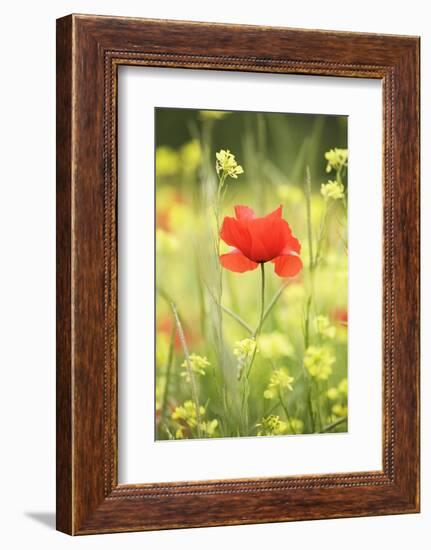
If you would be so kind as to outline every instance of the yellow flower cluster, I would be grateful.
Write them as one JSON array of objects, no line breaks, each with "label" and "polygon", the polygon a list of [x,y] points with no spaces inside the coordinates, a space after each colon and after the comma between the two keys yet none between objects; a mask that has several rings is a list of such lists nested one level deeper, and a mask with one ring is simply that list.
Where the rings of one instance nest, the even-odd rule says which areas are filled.
[{"label": "yellow flower cluster", "polygon": [[319,380],[327,380],[332,372],[332,366],[335,362],[335,358],[328,347],[310,346],[306,349],[303,362],[305,367],[311,376]]},{"label": "yellow flower cluster", "polygon": [[221,171],[224,176],[228,176],[236,180],[240,174],[244,173],[242,166],[238,164],[236,160],[234,155],[228,150],[223,150],[223,149],[216,153],[216,170],[218,175]]},{"label": "yellow flower cluster", "polygon": [[216,430],[218,426],[218,421],[215,419],[207,421],[205,421],[201,422],[200,427],[201,431],[209,437],[214,437],[216,434]]},{"label": "yellow flower cluster", "polygon": [[285,435],[290,434],[303,434],[304,424],[301,419],[294,418],[290,418],[288,422],[281,420],[278,415],[269,415],[268,417],[264,417],[260,423],[255,426],[258,428],[257,436]]},{"label": "yellow flower cluster", "polygon": [[329,399],[334,400],[347,397],[348,389],[348,383],[347,378],[343,378],[339,383],[337,387],[333,387],[328,390],[327,394],[329,398]]},{"label": "yellow flower cluster", "polygon": [[[175,435],[177,439],[181,439],[184,437],[184,433],[186,426],[191,429],[196,428],[198,424],[197,419],[197,411],[195,403],[189,400],[182,405],[176,407],[171,416],[172,420],[183,423],[178,426],[178,428]],[[210,420],[202,420],[202,417],[205,415],[206,411],[205,407],[201,406],[199,408],[199,414],[201,421],[199,425],[200,431],[208,437],[214,437],[216,434],[216,430],[218,426],[218,422],[216,419]]]},{"label": "yellow flower cluster", "polygon": [[281,420],[279,416],[275,415],[271,415],[267,417],[264,417],[260,423],[256,425],[258,429],[257,435],[261,436],[282,435],[287,433],[288,427],[287,423],[285,421]]},{"label": "yellow flower cluster", "polygon": [[347,416],[348,411],[347,406],[348,384],[347,378],[343,378],[339,383],[338,386],[330,388],[327,392],[328,398],[332,401],[337,401],[332,406],[331,410],[334,415],[338,417],[343,417]]},{"label": "yellow flower cluster", "polygon": [[[204,421],[200,423],[200,428],[202,437],[216,437],[217,433],[218,421],[216,419],[209,421]],[[184,439],[186,433],[186,429],[182,424],[175,430],[175,439]]]},{"label": "yellow flower cluster", "polygon": [[244,368],[251,360],[254,354],[258,352],[256,340],[251,338],[246,338],[236,342],[233,351],[233,353],[237,359],[238,379],[241,377]]},{"label": "yellow flower cluster", "polygon": [[325,158],[327,161],[326,171],[328,174],[332,170],[338,171],[342,168],[347,165],[348,159],[348,149],[335,148],[330,150],[325,153]]},{"label": "yellow flower cluster", "polygon": [[181,374],[182,377],[186,378],[186,382],[190,382],[189,364],[190,364],[190,370],[194,373],[199,374],[205,377],[207,367],[209,367],[210,363],[206,356],[202,356],[192,353],[189,357],[189,363],[186,359],[181,365],[181,368],[185,369]]},{"label": "yellow flower cluster", "polygon": [[321,185],[321,194],[326,201],[331,200],[329,199],[335,200],[344,199],[344,187],[341,182],[328,180],[327,184],[323,183]]},{"label": "yellow flower cluster", "polygon": [[[189,400],[182,405],[176,407],[171,416],[173,420],[181,420],[185,422],[190,428],[195,428],[197,425],[197,410],[196,406],[194,402]],[[200,405],[199,410],[200,416],[203,416],[206,412],[204,407]]]},{"label": "yellow flower cluster", "polygon": [[314,326],[317,334],[324,337],[332,339],[336,336],[336,327],[330,324],[328,317],[323,315],[317,315],[314,320]]},{"label": "yellow flower cluster", "polygon": [[292,383],[294,382],[294,378],[289,375],[288,370],[284,368],[280,368],[273,371],[271,375],[269,383],[267,388],[264,392],[264,399],[272,399],[278,397],[280,392],[285,389],[292,391],[293,390]]}]

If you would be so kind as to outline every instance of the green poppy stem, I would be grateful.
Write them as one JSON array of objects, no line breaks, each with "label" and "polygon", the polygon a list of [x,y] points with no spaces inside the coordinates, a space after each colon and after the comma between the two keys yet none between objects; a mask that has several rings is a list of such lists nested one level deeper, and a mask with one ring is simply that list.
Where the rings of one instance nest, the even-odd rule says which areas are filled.
[{"label": "green poppy stem", "polygon": [[276,304],[278,300],[281,296],[283,292],[287,287],[289,283],[289,281],[285,281],[279,289],[274,295],[272,299],[266,308],[264,313],[262,322],[261,327],[262,329],[263,324]]},{"label": "green poppy stem", "polygon": [[260,334],[264,318],[265,312],[265,264],[261,262],[260,266],[261,270],[261,311],[259,323],[255,333],[255,339]]},{"label": "green poppy stem", "polygon": [[280,389],[278,389],[278,392],[279,402],[285,414],[288,424],[293,435],[296,435],[296,431],[291,421],[290,415],[288,411],[287,405],[285,403]]},{"label": "green poppy stem", "polygon": [[257,339],[260,334],[265,315],[265,264],[260,262],[261,276],[261,307],[259,323],[253,334],[253,338],[255,342],[253,353],[246,371],[243,383],[243,395],[242,404],[244,412],[245,435],[248,435],[248,411],[249,389],[249,379],[252,367],[256,356],[257,348]]},{"label": "green poppy stem", "polygon": [[256,343],[246,374],[246,378],[248,379],[250,375],[251,369],[253,365],[257,350],[257,338],[259,337],[262,327],[265,316],[265,264],[260,262],[261,274],[261,309],[259,323],[256,329],[253,334],[253,337]]}]

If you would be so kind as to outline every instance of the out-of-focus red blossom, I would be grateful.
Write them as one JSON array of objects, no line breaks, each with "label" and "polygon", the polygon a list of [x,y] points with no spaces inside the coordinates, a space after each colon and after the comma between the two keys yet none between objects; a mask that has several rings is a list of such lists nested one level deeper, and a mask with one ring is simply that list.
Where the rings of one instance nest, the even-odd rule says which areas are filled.
[{"label": "out-of-focus red blossom", "polygon": [[348,312],[346,308],[336,308],[332,310],[332,318],[337,322],[342,325],[347,326],[348,322]]},{"label": "out-of-focus red blossom", "polygon": [[[168,414],[171,415],[174,411],[177,405],[177,402],[173,400],[172,400],[168,403],[167,408]],[[157,423],[160,422],[162,413],[161,409],[160,407],[156,409],[156,421]]]},{"label": "out-of-focus red blossom", "polygon": [[157,228],[162,229],[165,231],[170,231],[171,228],[169,211],[168,209],[164,209],[157,212],[156,220],[156,224]]},{"label": "out-of-focus red blossom", "polygon": [[[156,217],[156,227],[168,232],[172,231],[172,219],[171,221],[172,213],[172,206],[168,208],[161,208],[157,210]],[[173,205],[178,204],[184,204],[184,198],[178,190],[173,198]]]},{"label": "out-of-focus red blossom", "polygon": [[[165,316],[157,325],[157,330],[162,333],[166,334],[170,336],[172,332],[174,326],[173,321],[169,316]],[[195,332],[191,332],[185,327],[183,327],[184,332],[184,336],[188,345],[194,345],[199,342],[200,336]],[[174,345],[175,350],[181,350],[182,346],[178,331],[176,331]]]},{"label": "out-of-focus red blossom", "polygon": [[220,260],[223,267],[234,272],[241,273],[256,269],[258,265],[270,261],[275,264],[275,273],[281,277],[292,277],[298,274],[302,268],[302,262],[300,258],[301,245],[298,239],[294,237],[287,221],[282,218],[282,206],[264,217],[256,217],[254,211],[246,206],[236,205],[235,210],[235,218],[229,217],[224,218],[220,234],[221,239],[227,244],[233,247],[231,251],[220,256]]}]

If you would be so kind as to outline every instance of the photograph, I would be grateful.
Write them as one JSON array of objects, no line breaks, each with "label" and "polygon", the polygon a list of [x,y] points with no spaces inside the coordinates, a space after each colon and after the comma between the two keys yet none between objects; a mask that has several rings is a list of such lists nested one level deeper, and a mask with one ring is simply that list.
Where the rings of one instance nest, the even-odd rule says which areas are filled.
[{"label": "photograph", "polygon": [[348,115],[213,110],[155,107],[155,310],[155,440],[175,440],[341,433],[348,432]]}]

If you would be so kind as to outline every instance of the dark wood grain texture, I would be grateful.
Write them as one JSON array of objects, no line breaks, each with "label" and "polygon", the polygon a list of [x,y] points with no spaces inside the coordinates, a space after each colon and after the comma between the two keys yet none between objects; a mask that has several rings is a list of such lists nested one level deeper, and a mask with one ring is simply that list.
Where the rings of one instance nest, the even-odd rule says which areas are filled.
[{"label": "dark wood grain texture", "polygon": [[[282,521],[417,512],[419,508],[419,38],[410,37],[214,24],[72,15],[57,21],[57,529],[75,534]],[[384,126],[383,192],[384,196],[383,335],[383,471],[289,477],[130,485],[118,485],[117,468],[117,239],[116,231],[117,169],[117,66],[131,65],[354,77],[381,79],[383,84]]]},{"label": "dark wood grain texture", "polygon": [[57,85],[56,90],[57,112],[56,144],[57,150],[56,175],[57,182],[56,203],[57,218],[56,243],[57,272],[56,289],[56,321],[57,365],[56,388],[56,436],[57,440],[56,455],[57,470],[56,489],[57,528],[68,533],[72,532],[73,497],[72,492],[72,376],[72,323],[72,295],[71,272],[72,252],[71,248],[72,218],[71,188],[72,182],[72,27],[67,19],[57,21]]}]

